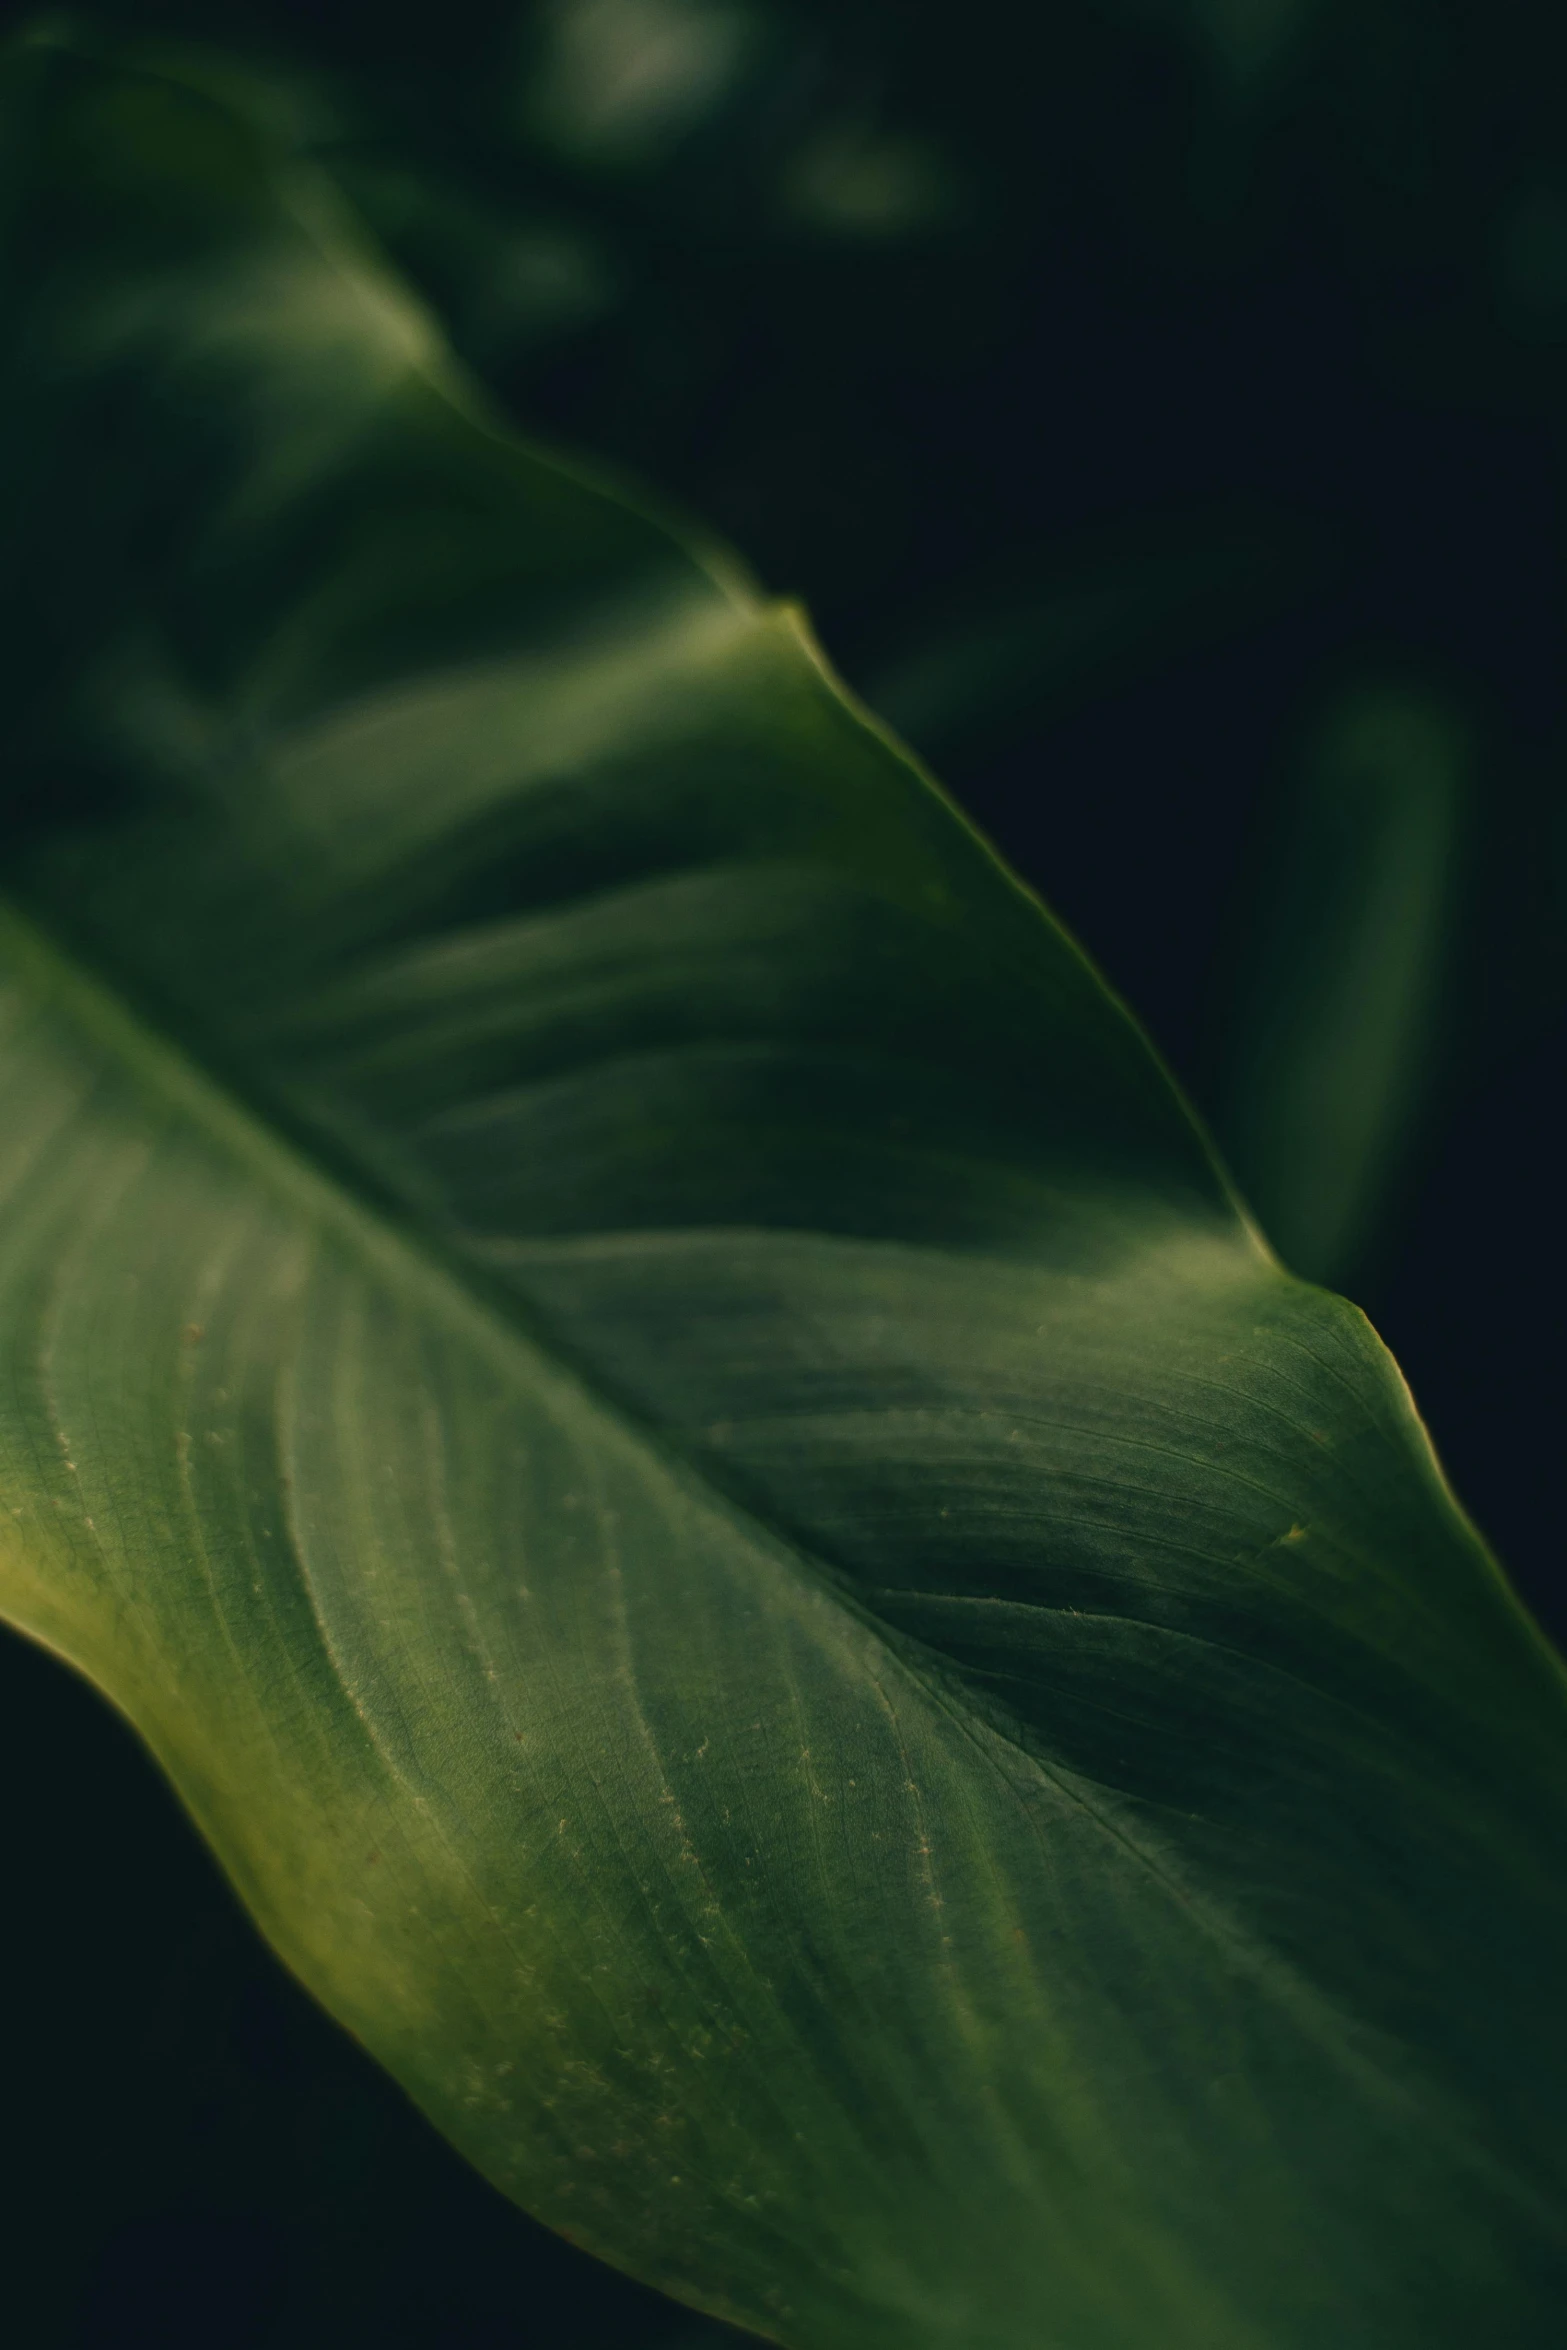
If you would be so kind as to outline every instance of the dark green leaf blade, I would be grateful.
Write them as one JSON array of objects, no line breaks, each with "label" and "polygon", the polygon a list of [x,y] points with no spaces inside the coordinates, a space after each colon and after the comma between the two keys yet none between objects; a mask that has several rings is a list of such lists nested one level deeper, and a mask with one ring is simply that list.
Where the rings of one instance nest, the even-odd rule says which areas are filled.
[{"label": "dark green leaf blade", "polygon": [[1554,2002],[1563,1945],[1561,1678],[1448,1497],[1394,1368],[1351,1309],[1286,1279],[1244,1226],[1163,1073],[1073,949],[823,670],[798,625],[656,523],[499,436],[315,183],[180,83],[35,49],[16,62],[9,442],[25,587],[12,603],[17,757],[29,794],[5,937],[0,1569],[7,1612],[90,1671],[142,1728],[278,1948],[474,2160],[533,2210],[674,2292],[798,2344],[1546,2343],[1562,2278]]}]

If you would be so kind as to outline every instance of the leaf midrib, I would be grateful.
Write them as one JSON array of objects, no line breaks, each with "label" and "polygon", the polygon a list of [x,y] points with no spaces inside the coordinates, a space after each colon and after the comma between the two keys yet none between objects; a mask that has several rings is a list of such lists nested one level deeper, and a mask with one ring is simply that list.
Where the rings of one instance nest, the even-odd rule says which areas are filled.
[{"label": "leaf midrib", "polygon": [[147,1093],[185,1113],[199,1129],[253,1168],[267,1188],[300,1206],[309,1220],[340,1235],[357,1254],[396,1286],[424,1296],[488,1347],[500,1347],[513,1363],[520,1349],[530,1350],[559,1379],[653,1454],[662,1469],[790,1562],[811,1587],[838,1602],[905,1667],[926,1654],[922,1643],[907,1641],[862,1603],[837,1568],[758,1513],[701,1468],[657,1426],[596,1377],[543,1316],[532,1316],[514,1291],[488,1280],[434,1233],[389,1211],[370,1187],[316,1160],[181,1046],[120,1002],[112,989],[13,899],[0,892],[0,953],[37,984],[73,1025],[102,1045]]}]

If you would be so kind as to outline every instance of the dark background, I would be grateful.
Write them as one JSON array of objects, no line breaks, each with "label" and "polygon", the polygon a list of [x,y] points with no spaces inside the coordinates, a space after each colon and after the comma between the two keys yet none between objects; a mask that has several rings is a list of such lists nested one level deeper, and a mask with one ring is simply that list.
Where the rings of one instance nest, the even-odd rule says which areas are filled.
[{"label": "dark background", "polygon": [[[1546,0],[746,0],[442,0],[411,17],[366,4],[146,5],[97,12],[146,36],[219,42],[248,62],[295,139],[326,159],[477,370],[525,427],[642,480],[731,539],[770,588],[804,599],[847,678],[902,728],[1129,999],[1223,1141],[1283,1254],[1363,1302],[1401,1359],[1456,1485],[1541,1619],[1567,1637],[1558,1517],[1558,1100],[1567,1018],[1561,459],[1567,375],[1567,27]],[[15,2185],[5,2201],[3,2305],[19,2346],[364,2350],[694,2350],[729,2338],[568,2251],[479,2185],[261,1951],[127,1732],[49,1661],[11,1640],[0,1651],[0,1757],[12,1854],[3,1977]]]}]

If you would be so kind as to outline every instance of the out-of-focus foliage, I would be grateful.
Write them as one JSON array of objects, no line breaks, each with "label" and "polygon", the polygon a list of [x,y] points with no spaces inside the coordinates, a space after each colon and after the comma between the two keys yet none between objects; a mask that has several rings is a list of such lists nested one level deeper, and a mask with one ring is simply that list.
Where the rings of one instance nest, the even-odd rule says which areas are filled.
[{"label": "out-of-focus foliage", "polygon": [[1287,1262],[1311,1279],[1343,1285],[1358,1273],[1357,1244],[1375,1223],[1417,1137],[1453,1006],[1450,945],[1464,834],[1471,809],[1469,746],[1462,726],[1429,696],[1387,689],[1348,696],[1326,714],[1284,808],[1254,906],[1254,948],[1236,991],[1227,1085],[1218,1112],[1247,1195]]},{"label": "out-of-focus foliage", "polygon": [[[1551,497],[1567,383],[1567,150],[1552,98],[1567,57],[1555,12],[1528,0],[1430,10],[1407,0],[978,0],[955,39],[950,9],[877,0],[470,0],[417,18],[275,0],[223,24],[293,92],[301,140],[323,150],[473,361],[528,423],[635,470],[730,534],[770,583],[806,596],[837,659],[939,757],[965,799],[1083,932],[1215,1116],[1231,1115],[1231,958],[1214,947],[1255,885],[1273,828],[1268,796],[1345,694],[1424,674],[1468,712],[1486,782],[1482,826],[1448,915],[1486,989],[1443,1040],[1450,1113],[1505,1031],[1526,1052],[1561,999],[1546,922],[1516,916],[1550,849],[1539,771],[1564,733],[1555,632],[1566,596]],[[1398,1280],[1397,1194],[1342,1173],[1370,1220],[1344,1244],[1376,1303]],[[173,30],[211,31],[211,9],[176,2],[153,10]]]}]

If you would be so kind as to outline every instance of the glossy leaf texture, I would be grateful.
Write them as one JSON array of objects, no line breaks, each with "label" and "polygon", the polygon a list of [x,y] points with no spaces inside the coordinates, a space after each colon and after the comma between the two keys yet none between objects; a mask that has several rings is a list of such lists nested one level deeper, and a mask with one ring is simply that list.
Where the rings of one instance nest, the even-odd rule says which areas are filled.
[{"label": "glossy leaf texture", "polygon": [[500,428],[320,183],[192,78],[35,43],[11,54],[6,85],[7,900],[0,954],[0,1591],[9,1616],[88,1673],[137,1724],[286,1962],[501,2188],[608,2259],[799,2350],[1257,2350],[1554,2341],[1561,2288],[1562,1676],[1448,1494],[1395,1367],[1354,1310],[1285,1276],[1243,1221],[1168,1079],[1092,970],[904,754],[836,686],[801,628],[707,551]]}]

